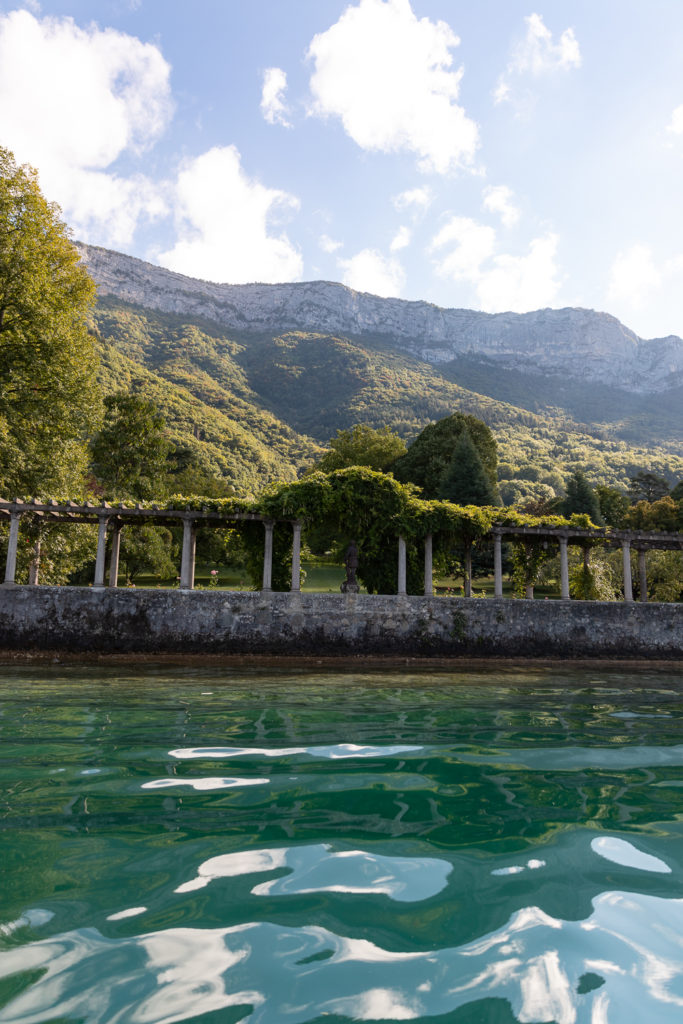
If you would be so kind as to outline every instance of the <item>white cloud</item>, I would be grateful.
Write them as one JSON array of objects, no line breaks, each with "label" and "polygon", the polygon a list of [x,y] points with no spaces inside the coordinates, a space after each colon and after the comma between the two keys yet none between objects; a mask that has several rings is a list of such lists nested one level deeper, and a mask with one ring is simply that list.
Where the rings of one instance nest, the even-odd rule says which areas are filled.
[{"label": "white cloud", "polygon": [[271,124],[279,124],[286,127],[291,127],[291,123],[287,119],[288,110],[283,98],[287,88],[287,74],[281,69],[276,67],[266,68],[264,73],[260,109],[266,121]]},{"label": "white cloud", "polygon": [[485,270],[477,284],[477,293],[483,309],[490,312],[512,311],[521,312],[550,306],[555,300],[560,287],[559,270],[556,261],[558,238],[554,233],[531,240],[528,254],[524,256],[498,255],[494,259],[492,268]]},{"label": "white cloud", "polygon": [[287,214],[299,208],[299,199],[285,192],[268,188],[247,176],[241,166],[241,156],[234,146],[214,148],[187,163],[179,175],[175,195],[178,224],[178,240],[173,248],[159,256],[159,263],[175,271],[213,281],[235,283],[292,281],[300,278],[304,270],[301,255],[283,232],[272,234],[273,224],[281,213]]},{"label": "white cloud", "polygon": [[431,204],[433,200],[433,195],[432,191],[429,187],[425,186],[407,190],[395,196],[392,201],[395,208],[398,212],[412,208],[419,212],[425,211]]},{"label": "white cloud", "polygon": [[581,57],[579,44],[572,28],[566,29],[561,35],[558,42],[554,42],[552,34],[543,21],[541,15],[535,13],[525,18],[526,34],[523,40],[515,47],[506,69],[499,79],[494,95],[496,104],[512,98],[512,81],[518,77],[528,75],[537,78],[554,72],[570,70],[581,66]]},{"label": "white cloud", "polygon": [[367,292],[384,297],[398,297],[405,283],[405,274],[400,264],[394,259],[384,257],[379,251],[371,249],[364,249],[349,260],[340,260],[339,265],[343,272],[343,283],[356,290]]},{"label": "white cloud", "polygon": [[337,22],[325,32],[314,36],[307,55],[315,63],[310,83],[313,100],[311,113],[321,117],[335,116],[340,118],[347,134],[363,149],[384,152],[410,152],[416,154],[420,170],[444,173],[471,164],[479,142],[477,126],[456,102],[463,70],[452,70],[452,50],[460,41],[445,22],[415,17],[408,0],[361,0],[357,5],[347,7]]},{"label": "white cloud", "polygon": [[434,256],[438,275],[470,284],[481,308],[489,312],[512,311],[523,312],[549,305],[554,301],[560,286],[556,256],[558,240],[556,235],[550,234],[532,240],[527,255],[496,254],[497,239],[495,230],[470,218],[453,216],[432,240],[430,250]]},{"label": "white cloud", "polygon": [[331,254],[343,247],[343,243],[333,239],[329,236],[324,234],[319,237],[319,246],[326,253]]},{"label": "white cloud", "polygon": [[158,217],[166,208],[159,188],[142,175],[126,179],[108,169],[124,152],[140,153],[153,144],[165,128],[172,112],[169,81],[170,67],[157,47],[111,29],[80,28],[69,18],[37,18],[24,9],[0,17],[0,136],[20,162],[29,162],[39,169],[41,186],[48,198],[58,201],[78,236],[108,244],[128,243],[141,216]]},{"label": "white cloud", "polygon": [[512,227],[519,221],[520,211],[513,201],[514,196],[512,190],[506,186],[488,186],[483,193],[483,208],[491,212],[498,213],[505,227]]},{"label": "white cloud", "polygon": [[607,300],[611,310],[645,337],[649,337],[658,332],[662,335],[671,333],[673,324],[679,316],[681,288],[683,284],[683,253],[667,258],[658,258],[650,246],[642,243],[635,243],[617,253],[610,271],[607,292]]},{"label": "white cloud", "polygon": [[667,127],[667,131],[673,134],[679,135],[683,134],[683,104],[674,109],[672,113],[671,122]]},{"label": "white cloud", "polygon": [[475,281],[480,277],[482,264],[493,255],[495,249],[496,233],[493,228],[479,223],[470,218],[454,216],[444,226],[432,240],[431,251],[448,249],[437,261],[437,271],[441,276],[461,280]]},{"label": "white cloud", "polygon": [[410,244],[412,236],[412,232],[410,228],[404,225],[401,225],[390,244],[390,251],[395,252],[405,248]]}]

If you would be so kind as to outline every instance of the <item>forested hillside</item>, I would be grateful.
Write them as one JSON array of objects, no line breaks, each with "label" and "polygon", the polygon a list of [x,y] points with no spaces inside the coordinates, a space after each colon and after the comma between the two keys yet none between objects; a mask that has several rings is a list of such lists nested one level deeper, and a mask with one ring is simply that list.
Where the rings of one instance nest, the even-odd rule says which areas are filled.
[{"label": "forested hillside", "polygon": [[[434,366],[390,348],[385,339],[355,338],[310,332],[241,332],[197,317],[153,311],[104,295],[94,311],[94,328],[101,340],[102,380],[105,391],[129,389],[132,385],[159,404],[174,439],[206,468],[230,480],[239,493],[254,493],[271,479],[292,479],[319,456],[321,447],[336,431],[359,422],[391,427],[409,441],[429,422],[459,411],[474,414],[491,426],[499,443],[500,481],[509,482],[507,494],[533,493],[536,486],[561,491],[565,477],[581,466],[590,478],[625,488],[631,474],[645,468],[676,481],[683,473],[679,417],[673,398],[636,396],[602,386],[569,386],[560,380],[519,374],[472,359]],[[581,414],[598,407],[604,412],[600,422],[580,422]]]}]

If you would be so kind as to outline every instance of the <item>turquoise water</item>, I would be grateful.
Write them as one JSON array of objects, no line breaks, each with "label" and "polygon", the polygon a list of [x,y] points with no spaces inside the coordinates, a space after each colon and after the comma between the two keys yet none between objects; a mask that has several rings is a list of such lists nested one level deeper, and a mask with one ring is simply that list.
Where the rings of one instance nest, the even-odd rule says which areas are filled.
[{"label": "turquoise water", "polygon": [[338,1024],[349,1021],[428,1021],[432,1024],[621,1024],[683,1021],[683,708],[681,678],[669,673],[540,670],[402,675],[398,673],[316,674],[234,670],[64,668],[0,669],[0,1022],[204,1022],[208,1024]]}]

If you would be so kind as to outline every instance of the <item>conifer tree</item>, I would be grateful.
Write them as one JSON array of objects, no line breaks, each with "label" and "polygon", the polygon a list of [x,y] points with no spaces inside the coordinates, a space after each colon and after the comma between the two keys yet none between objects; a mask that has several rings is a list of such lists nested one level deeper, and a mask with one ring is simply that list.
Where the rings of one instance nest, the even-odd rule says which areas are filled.
[{"label": "conifer tree", "polygon": [[500,503],[493,485],[467,428],[464,428],[454,446],[452,458],[441,479],[439,497],[461,505],[470,504],[484,506],[496,505]]},{"label": "conifer tree", "polygon": [[568,480],[566,486],[566,496],[563,503],[563,515],[568,516],[575,514],[588,514],[592,522],[599,526],[603,525],[604,521],[600,512],[600,507],[597,495],[591,486],[582,470],[577,469]]}]

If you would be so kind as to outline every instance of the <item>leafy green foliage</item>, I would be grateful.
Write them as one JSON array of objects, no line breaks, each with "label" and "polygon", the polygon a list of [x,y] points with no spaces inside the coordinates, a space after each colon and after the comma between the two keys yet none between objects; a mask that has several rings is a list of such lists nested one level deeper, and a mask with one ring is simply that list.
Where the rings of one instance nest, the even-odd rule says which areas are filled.
[{"label": "leafy green foliage", "polygon": [[26,166],[18,166],[8,150],[0,148],[0,485],[6,493],[35,493],[66,489],[80,490],[86,454],[83,437],[98,421],[99,398],[95,380],[97,360],[93,341],[87,331],[87,319],[96,292],[54,204],[48,203],[40,192],[36,172]]},{"label": "leafy green foliage", "polygon": [[397,459],[406,453],[407,449],[405,442],[393,431],[386,426],[376,429],[366,424],[357,424],[348,430],[337,430],[337,436],[329,441],[329,449],[317,465],[319,470],[326,473],[353,466],[364,466],[380,472],[387,470]]},{"label": "leafy green foliage", "polygon": [[490,506],[498,504],[496,489],[485,469],[481,458],[471,438],[469,431],[466,427],[457,439],[450,462],[443,474],[440,485],[439,497],[457,504]]},{"label": "leafy green foliage", "polygon": [[161,497],[166,490],[168,459],[173,446],[167,438],[164,419],[155,404],[147,399],[135,394],[119,393],[105,397],[105,421],[91,443],[91,469],[107,498],[118,499],[123,497],[146,498]]},{"label": "leafy green foliage", "polygon": [[646,531],[654,531],[675,532],[683,529],[683,498],[677,502],[668,496],[654,502],[641,501],[630,507],[624,517],[623,524],[625,528]]},{"label": "leafy green foliage", "polygon": [[565,499],[562,505],[562,510],[567,517],[573,514],[585,514],[589,516],[592,522],[598,525],[603,525],[598,498],[582,470],[577,469],[567,481]]},{"label": "leafy green foliage", "polygon": [[629,501],[625,494],[617,488],[610,487],[600,483],[595,489],[595,493],[598,500],[601,518],[609,526],[617,528],[622,526],[629,508]]},{"label": "leafy green foliage", "polygon": [[119,567],[130,584],[142,573],[150,573],[164,579],[173,578],[176,574],[176,560],[178,556],[178,546],[174,545],[171,531],[167,528],[147,524],[137,525],[133,528],[123,529],[121,533]]},{"label": "leafy green foliage", "polygon": [[669,485],[667,480],[663,477],[651,472],[641,471],[630,478],[629,487],[629,491],[632,502],[637,502],[641,500],[652,502],[664,497],[669,494]]},{"label": "leafy green foliage", "polygon": [[393,464],[392,469],[397,479],[420,486],[426,498],[439,498],[444,474],[452,462],[458,441],[462,433],[466,430],[488,477],[492,488],[496,489],[497,453],[495,440],[489,427],[482,421],[468,414],[455,413],[427,426],[411,445],[406,455]]}]

